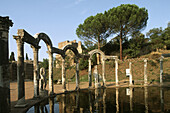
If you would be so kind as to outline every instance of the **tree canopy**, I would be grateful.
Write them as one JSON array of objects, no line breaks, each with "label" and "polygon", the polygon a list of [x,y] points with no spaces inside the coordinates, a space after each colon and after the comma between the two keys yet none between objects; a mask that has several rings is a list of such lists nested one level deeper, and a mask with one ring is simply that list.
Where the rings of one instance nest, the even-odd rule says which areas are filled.
[{"label": "tree canopy", "polygon": [[93,44],[97,44],[98,46],[98,48],[99,50],[102,43],[103,42],[105,41],[108,36],[109,38],[108,29],[108,22],[106,17],[107,16],[101,13],[98,14],[94,16],[91,16],[86,19],[83,24],[80,24],[76,30],[76,33],[78,37],[86,43],[90,43],[89,42]]},{"label": "tree canopy", "polygon": [[135,33],[142,30],[146,27],[148,18],[148,11],[144,8],[139,8],[137,5],[133,4],[123,4],[119,6],[115,8],[116,7],[114,7],[106,12],[105,13],[107,16],[109,23],[109,30],[110,34],[117,34],[118,38],[119,36],[120,48],[120,58],[122,61],[122,41],[129,36],[130,36]]},{"label": "tree canopy", "polygon": [[98,45],[98,49],[100,49],[100,45],[104,42],[106,42],[106,38],[107,38],[113,34],[116,34],[119,40],[120,44],[120,58],[122,61],[122,42],[130,35],[142,30],[146,27],[148,18],[148,11],[144,8],[140,8],[136,5],[132,4],[123,4],[117,7],[113,7],[111,10],[105,11],[104,15],[103,13],[96,14],[98,15],[88,17],[84,22],[84,23],[79,25],[76,31],[77,36],[82,40],[88,42],[93,43],[97,43]]},{"label": "tree canopy", "polygon": [[154,28],[150,30],[148,31],[150,32],[147,32],[146,36],[150,38],[151,43],[153,51],[154,50],[156,50],[159,51],[157,50],[163,48],[164,44],[163,43],[162,36],[161,35],[163,30],[161,29],[163,28]]}]

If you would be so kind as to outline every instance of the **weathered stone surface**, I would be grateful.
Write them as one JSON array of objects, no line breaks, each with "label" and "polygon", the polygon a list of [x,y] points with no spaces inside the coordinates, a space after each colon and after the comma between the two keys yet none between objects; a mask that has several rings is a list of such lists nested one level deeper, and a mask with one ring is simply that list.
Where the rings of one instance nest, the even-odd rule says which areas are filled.
[{"label": "weathered stone surface", "polygon": [[1,87],[0,85],[0,113],[9,113],[10,111],[10,107],[8,97],[8,95],[10,92],[9,93],[10,89],[9,88]]},{"label": "weathered stone surface", "polygon": [[0,52],[1,50],[0,55],[0,94],[3,94],[0,97],[0,101],[1,101],[0,103],[3,103],[3,105],[0,105],[0,112],[3,111],[8,113],[9,112],[10,104],[10,82],[9,65],[9,52],[8,48],[9,50],[8,43],[8,33],[9,27],[12,27],[13,23],[9,18],[10,17],[1,17],[0,15]]}]

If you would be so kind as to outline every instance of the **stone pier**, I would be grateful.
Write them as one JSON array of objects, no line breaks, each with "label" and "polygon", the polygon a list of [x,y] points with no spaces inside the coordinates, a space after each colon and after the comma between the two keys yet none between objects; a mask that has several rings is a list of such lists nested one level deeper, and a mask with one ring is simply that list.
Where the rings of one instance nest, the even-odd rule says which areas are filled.
[{"label": "stone pier", "polygon": [[130,61],[129,66],[130,72],[129,81],[129,85],[132,86],[133,85],[132,80],[133,79],[132,76],[132,68],[131,67],[132,63]]},{"label": "stone pier", "polygon": [[53,53],[49,51],[48,50],[49,58],[49,93],[50,95],[54,93],[53,90],[54,92],[53,79]]},{"label": "stone pier", "polygon": [[92,86],[92,78],[91,74],[92,76],[91,65],[91,59],[89,57],[89,65],[88,76],[89,84],[89,88],[93,87]]},{"label": "stone pier", "polygon": [[40,80],[39,75],[39,71],[38,58],[38,54],[39,48],[34,48],[36,47],[31,46],[33,50],[34,58],[33,62],[34,70],[34,78],[33,76],[34,80],[34,96],[35,98],[39,96],[39,78]]},{"label": "stone pier", "polygon": [[163,85],[163,79],[162,81],[163,73],[163,57],[161,57],[160,60],[160,85]]},{"label": "stone pier", "polygon": [[118,59],[115,59],[115,74],[116,86],[119,86],[118,81]]},{"label": "stone pier", "polygon": [[79,62],[77,57],[76,60],[76,90],[79,90],[80,88],[79,83],[80,85],[79,76]]},{"label": "stone pier", "polygon": [[147,59],[145,59],[144,62],[144,86],[147,86],[148,85],[147,80]]},{"label": "stone pier", "polygon": [[105,75],[106,71],[105,73],[105,60],[103,58],[102,63],[102,73],[103,83],[103,87],[106,87],[106,83],[104,82],[106,82]]},{"label": "stone pier", "polygon": [[0,15],[0,55],[1,53],[0,58],[0,104],[1,110],[0,108],[0,113],[6,113],[10,112],[10,84],[9,63],[9,54],[8,39],[9,27],[12,27],[13,26],[13,22],[8,18],[10,17],[1,17]]},{"label": "stone pier", "polygon": [[65,63],[65,59],[63,57],[62,62],[62,85],[63,91],[66,91],[66,82],[65,79],[66,81],[66,76]]}]

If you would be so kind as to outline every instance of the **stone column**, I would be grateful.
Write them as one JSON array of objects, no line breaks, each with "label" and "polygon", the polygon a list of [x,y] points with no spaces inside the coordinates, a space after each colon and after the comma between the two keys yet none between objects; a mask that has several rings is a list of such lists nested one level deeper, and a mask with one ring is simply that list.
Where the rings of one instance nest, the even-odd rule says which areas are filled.
[{"label": "stone column", "polygon": [[65,59],[63,57],[62,62],[62,85],[63,91],[66,91],[66,82],[65,81],[66,77],[65,64]]},{"label": "stone column", "polygon": [[89,57],[89,67],[88,74],[89,84],[89,88],[93,87],[92,86],[92,80],[91,67],[91,59]]},{"label": "stone column", "polygon": [[1,106],[0,112],[2,112],[6,113],[10,112],[10,81],[9,64],[9,54],[8,39],[9,27],[12,27],[13,26],[13,22],[8,18],[10,17],[1,17],[0,15],[0,54],[1,52],[0,59],[0,108]]},{"label": "stone column", "polygon": [[119,113],[119,90],[120,89],[116,88],[116,113]]},{"label": "stone column", "polygon": [[36,48],[33,46],[30,47],[33,49],[34,58],[33,62],[34,72],[34,78],[33,76],[34,82],[34,96],[35,98],[39,96],[39,78],[40,80],[39,69],[38,58],[38,54],[39,48]]},{"label": "stone column", "polygon": [[164,84],[163,83],[162,76],[163,78],[163,57],[161,57],[160,62],[160,85]]},{"label": "stone column", "polygon": [[147,86],[148,85],[147,80],[147,59],[145,59],[144,62],[144,86]]},{"label": "stone column", "polygon": [[103,87],[106,87],[106,83],[104,82],[106,82],[105,75],[105,60],[103,58],[102,63],[102,73],[103,83]]},{"label": "stone column", "polygon": [[115,59],[115,76],[116,82],[116,86],[118,86],[118,59]]},{"label": "stone column", "polygon": [[25,79],[24,66],[24,42],[22,41],[22,37],[18,36],[14,36],[14,39],[16,39],[17,45],[17,76],[18,92],[18,101],[17,105],[14,106],[17,107],[24,107],[26,106],[25,101],[25,84],[24,77]]},{"label": "stone column", "polygon": [[80,83],[79,78],[79,62],[77,57],[76,64],[76,90],[79,90],[80,89],[79,84]]},{"label": "stone column", "polygon": [[53,53],[49,51],[48,50],[49,58],[49,93],[50,95],[54,93],[53,90],[54,90],[53,86],[54,88],[53,83]]},{"label": "stone column", "polygon": [[132,73],[131,64],[133,63],[130,62],[129,64],[130,74],[129,78],[130,86],[132,86],[133,85],[132,80]]}]

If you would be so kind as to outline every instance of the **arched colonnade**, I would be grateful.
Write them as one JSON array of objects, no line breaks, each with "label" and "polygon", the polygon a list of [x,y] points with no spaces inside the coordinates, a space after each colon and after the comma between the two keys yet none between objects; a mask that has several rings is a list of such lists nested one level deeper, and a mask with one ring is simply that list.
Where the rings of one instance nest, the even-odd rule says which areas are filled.
[{"label": "arched colonnade", "polygon": [[39,50],[41,47],[40,48],[39,43],[42,39],[44,41],[46,45],[48,50],[47,52],[49,56],[49,92],[48,90],[49,95],[53,94],[54,89],[53,82],[53,55],[54,53],[59,54],[62,56],[62,83],[63,91],[66,91],[66,77],[65,62],[66,52],[68,49],[72,50],[75,55],[76,59],[76,89],[77,91],[80,87],[79,86],[79,58],[87,56],[89,57],[89,87],[93,86],[92,85],[91,65],[91,61],[93,54],[98,53],[102,56],[102,68],[103,86],[107,85],[105,83],[105,60],[110,59],[115,59],[116,66],[116,86],[118,83],[118,76],[117,72],[118,66],[118,60],[117,56],[107,56],[100,50],[96,49],[89,52],[88,55],[85,55],[79,54],[78,49],[71,45],[66,45],[63,49],[59,49],[55,47],[53,47],[52,43],[49,37],[44,33],[37,33],[34,37],[32,36],[23,29],[18,29],[17,36],[13,36],[15,40],[16,38],[17,48],[17,60],[18,58],[17,65],[17,72],[18,92],[18,100],[23,99],[21,100],[25,100],[25,94],[24,75],[24,44],[25,42],[31,45],[32,50],[33,48],[34,59],[33,63],[34,71],[34,97],[38,97],[39,95],[39,73],[38,56]]}]

